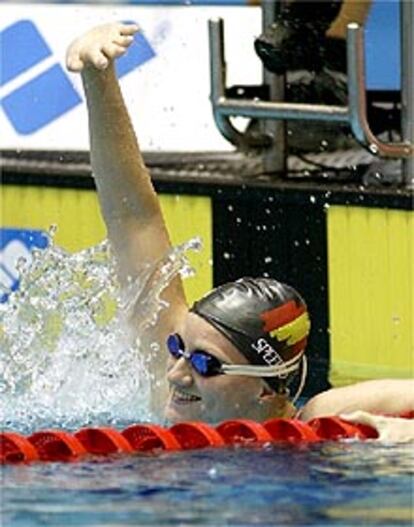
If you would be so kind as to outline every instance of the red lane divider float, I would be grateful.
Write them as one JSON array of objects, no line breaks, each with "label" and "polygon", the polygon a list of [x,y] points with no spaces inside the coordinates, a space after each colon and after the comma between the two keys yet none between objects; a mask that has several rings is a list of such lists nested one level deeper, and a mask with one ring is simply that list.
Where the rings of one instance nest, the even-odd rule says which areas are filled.
[{"label": "red lane divider float", "polygon": [[16,433],[7,432],[0,434],[0,459],[2,463],[13,463],[34,461],[39,459],[39,455],[36,448],[33,445],[27,438]]},{"label": "red lane divider float", "polygon": [[117,430],[107,427],[101,428],[84,428],[74,434],[74,435],[84,447],[88,453],[96,455],[104,455],[120,453],[133,453],[134,449],[128,440]]},{"label": "red lane divider float", "polygon": [[127,440],[135,451],[146,452],[160,450],[180,450],[181,446],[174,434],[170,431],[158,425],[144,424],[137,424],[130,426],[123,431],[122,434]]},{"label": "red lane divider float", "polygon": [[231,420],[223,422],[217,426],[217,430],[224,440],[227,445],[235,445],[233,444],[244,445],[254,443],[260,443],[273,442],[272,436],[266,428],[265,426],[257,422],[249,420],[243,420]]},{"label": "red lane divider float", "polygon": [[378,438],[378,434],[375,429],[367,425],[351,423],[345,421],[337,417],[322,417],[320,418],[315,418],[308,422],[309,426],[314,430],[319,438],[325,440],[335,440],[343,438],[355,438],[359,439],[374,438]]},{"label": "red lane divider float", "polygon": [[182,449],[197,449],[209,447],[221,447],[225,445],[225,441],[218,431],[212,426],[205,423],[197,422],[186,422],[177,424],[171,427],[170,430],[174,435],[178,441]]},{"label": "red lane divider float", "polygon": [[74,435],[63,431],[53,430],[48,430],[35,433],[28,437],[28,440],[37,451],[39,459],[43,461],[70,461],[75,460],[80,457],[85,455],[89,452]]},{"label": "red lane divider float", "polygon": [[212,447],[222,447],[230,445],[252,445],[268,443],[309,443],[346,438],[366,439],[378,437],[377,431],[368,426],[346,422],[338,417],[321,417],[307,422],[291,419],[272,419],[262,423],[241,419],[229,420],[214,426],[199,422],[186,422],[177,424],[168,428],[152,424],[138,424],[130,426],[122,431],[107,427],[94,427],[84,428],[74,433],[55,430],[39,431],[27,437],[16,433],[8,432],[0,433],[0,460],[1,464],[16,463],[24,463],[36,461],[75,461],[89,455],[99,456],[112,454],[155,453],[161,451],[174,451]]},{"label": "red lane divider float", "polygon": [[294,443],[301,442],[313,442],[320,441],[321,439],[312,427],[308,423],[293,419],[287,419],[282,418],[278,419],[274,419],[267,421],[263,425],[271,435],[274,441],[290,442]]}]

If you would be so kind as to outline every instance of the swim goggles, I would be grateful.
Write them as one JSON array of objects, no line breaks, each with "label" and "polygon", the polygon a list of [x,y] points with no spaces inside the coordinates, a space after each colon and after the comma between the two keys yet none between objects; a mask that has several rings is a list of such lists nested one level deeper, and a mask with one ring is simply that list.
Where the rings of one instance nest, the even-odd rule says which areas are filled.
[{"label": "swim goggles", "polygon": [[203,350],[197,349],[191,352],[186,350],[184,343],[181,337],[177,332],[168,336],[166,343],[169,353],[176,359],[183,358],[187,360],[191,366],[200,376],[207,377],[215,376],[220,374],[233,375],[243,375],[255,377],[279,377],[284,376],[298,369],[301,356],[295,358],[278,365],[267,366],[244,364],[227,364],[222,362],[218,358]]}]

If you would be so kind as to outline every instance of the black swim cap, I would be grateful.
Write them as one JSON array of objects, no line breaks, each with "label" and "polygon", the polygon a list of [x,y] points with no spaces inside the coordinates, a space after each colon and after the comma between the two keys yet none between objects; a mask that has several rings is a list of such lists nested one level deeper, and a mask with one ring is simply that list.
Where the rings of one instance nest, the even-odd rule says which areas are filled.
[{"label": "black swim cap", "polygon": [[310,328],[310,323],[306,305],[302,297],[291,287],[273,279],[245,277],[233,282],[217,287],[193,305],[190,311],[200,316],[222,333],[245,357],[251,365],[272,366],[282,366],[289,365],[291,371],[294,364],[293,372],[278,374],[274,377],[263,377],[270,387],[278,391],[287,385],[298,369],[305,349]]}]

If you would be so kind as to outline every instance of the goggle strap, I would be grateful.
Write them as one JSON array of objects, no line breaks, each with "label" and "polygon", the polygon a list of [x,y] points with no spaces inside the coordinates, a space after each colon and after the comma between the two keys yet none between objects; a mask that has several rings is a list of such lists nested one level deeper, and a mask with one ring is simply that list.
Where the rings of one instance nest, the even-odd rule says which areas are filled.
[{"label": "goggle strap", "polygon": [[306,355],[302,355],[302,371],[300,383],[296,392],[295,396],[291,399],[291,404],[295,404],[302,392],[304,387],[307,375],[308,368],[307,365],[307,360]]},{"label": "goggle strap", "polygon": [[223,364],[222,367],[223,372],[228,375],[247,375],[257,377],[274,377],[288,374],[295,371],[299,368],[300,364],[299,364],[303,356],[303,351],[301,354],[282,364],[270,366],[252,365],[231,365]]}]

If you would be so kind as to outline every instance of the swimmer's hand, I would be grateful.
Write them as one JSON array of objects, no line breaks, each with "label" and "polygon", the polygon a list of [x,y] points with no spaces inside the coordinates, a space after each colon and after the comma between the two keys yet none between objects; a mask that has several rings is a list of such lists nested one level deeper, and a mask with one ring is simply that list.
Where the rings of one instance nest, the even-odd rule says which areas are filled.
[{"label": "swimmer's hand", "polygon": [[99,70],[105,70],[112,61],[118,57],[124,54],[134,39],[134,35],[140,28],[134,24],[110,23],[95,27],[73,41],[68,48],[66,56],[66,65],[69,71],[76,72],[80,72],[87,66],[92,66]]},{"label": "swimmer's hand", "polygon": [[410,419],[394,417],[387,417],[373,414],[363,411],[356,411],[349,414],[340,414],[340,418],[350,422],[368,425],[374,428],[378,433],[378,441],[391,442],[414,442],[414,420]]}]

